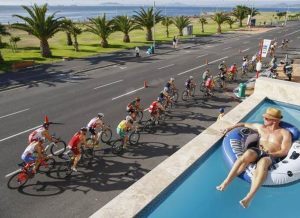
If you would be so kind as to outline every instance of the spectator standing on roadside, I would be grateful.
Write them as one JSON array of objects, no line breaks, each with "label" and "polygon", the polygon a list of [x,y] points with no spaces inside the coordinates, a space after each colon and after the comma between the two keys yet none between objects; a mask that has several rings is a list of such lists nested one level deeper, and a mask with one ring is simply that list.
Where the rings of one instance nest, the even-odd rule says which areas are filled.
[{"label": "spectator standing on roadside", "polygon": [[176,37],[174,35],[173,40],[173,48],[176,48]]},{"label": "spectator standing on roadside", "polygon": [[178,47],[179,41],[179,36],[177,36],[176,39],[176,49]]},{"label": "spectator standing on roadside", "polygon": [[219,110],[219,114],[217,120],[221,120],[225,114],[224,108],[220,108]]},{"label": "spectator standing on roadside", "polygon": [[139,47],[136,47],[135,49],[136,57],[139,57],[140,55],[140,51]]}]

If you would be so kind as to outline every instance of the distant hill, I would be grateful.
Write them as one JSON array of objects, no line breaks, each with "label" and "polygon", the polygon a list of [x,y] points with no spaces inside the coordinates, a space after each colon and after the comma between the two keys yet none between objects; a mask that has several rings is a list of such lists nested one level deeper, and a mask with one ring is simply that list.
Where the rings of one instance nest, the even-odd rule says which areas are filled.
[{"label": "distant hill", "polygon": [[101,3],[100,5],[105,6],[122,6],[124,5],[119,3],[113,2],[103,2],[105,3]]}]

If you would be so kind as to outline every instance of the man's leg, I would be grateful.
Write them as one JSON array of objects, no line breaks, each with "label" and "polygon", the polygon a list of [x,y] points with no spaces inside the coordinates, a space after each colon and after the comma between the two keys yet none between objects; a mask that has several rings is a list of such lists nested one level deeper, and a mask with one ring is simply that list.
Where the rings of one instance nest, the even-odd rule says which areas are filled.
[{"label": "man's leg", "polygon": [[265,180],[267,175],[269,166],[272,164],[270,157],[263,157],[265,158],[261,158],[258,162],[253,176],[250,190],[246,197],[241,200],[240,203],[244,208],[246,208],[250,205],[249,204],[253,198],[259,188]]},{"label": "man's leg", "polygon": [[225,180],[218,186],[215,188],[220,191],[224,191],[226,188],[232,181],[235,177],[241,174],[250,163],[254,162],[257,158],[257,153],[254,151],[250,149],[248,149],[241,157],[236,160],[233,166]]},{"label": "man's leg", "polygon": [[74,162],[72,168],[72,170],[77,172],[77,165],[79,161],[81,158],[81,154],[75,155],[74,153],[75,159],[74,157]]}]

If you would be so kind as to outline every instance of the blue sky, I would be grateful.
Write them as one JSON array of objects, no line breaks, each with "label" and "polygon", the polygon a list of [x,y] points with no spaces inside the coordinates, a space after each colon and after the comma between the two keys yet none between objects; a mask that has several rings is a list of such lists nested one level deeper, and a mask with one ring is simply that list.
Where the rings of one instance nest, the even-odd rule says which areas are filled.
[{"label": "blue sky", "polygon": [[[0,5],[19,5],[23,4],[28,5],[35,3],[41,4],[42,3],[47,3],[51,5],[68,5],[72,4],[81,5],[95,5],[107,2],[111,2],[123,4],[131,4],[140,5],[144,4],[149,5],[154,2],[151,0],[109,0],[65,0],[37,0],[0,0]],[[296,3],[299,1],[289,0],[187,0],[183,1],[179,0],[156,0],[156,4],[159,5],[172,4],[172,2],[184,2],[184,4],[193,5],[208,5],[215,6],[215,4],[224,5],[244,4],[248,5],[253,3],[255,5],[266,5],[282,3],[286,3],[291,4]]]}]

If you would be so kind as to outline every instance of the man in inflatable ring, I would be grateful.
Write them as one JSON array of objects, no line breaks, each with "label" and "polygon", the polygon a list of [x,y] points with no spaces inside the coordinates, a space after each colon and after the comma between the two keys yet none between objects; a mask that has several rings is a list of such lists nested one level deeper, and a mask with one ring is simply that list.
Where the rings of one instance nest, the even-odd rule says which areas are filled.
[{"label": "man in inflatable ring", "polygon": [[268,172],[268,168],[271,166],[274,159],[284,157],[288,154],[292,144],[292,136],[288,131],[284,129],[279,126],[282,116],[280,110],[275,108],[268,108],[263,116],[264,120],[264,124],[252,123],[239,123],[223,131],[224,134],[237,127],[243,127],[250,128],[258,132],[260,136],[259,142],[257,146],[251,146],[244,152],[242,156],[237,159],[225,180],[218,186],[215,188],[220,191],[224,191],[228,185],[232,182],[232,180],[244,171],[249,164],[255,162],[257,163],[252,180],[250,191],[248,193],[239,203],[240,203],[242,207],[247,208],[249,205],[255,194],[266,178]]}]

